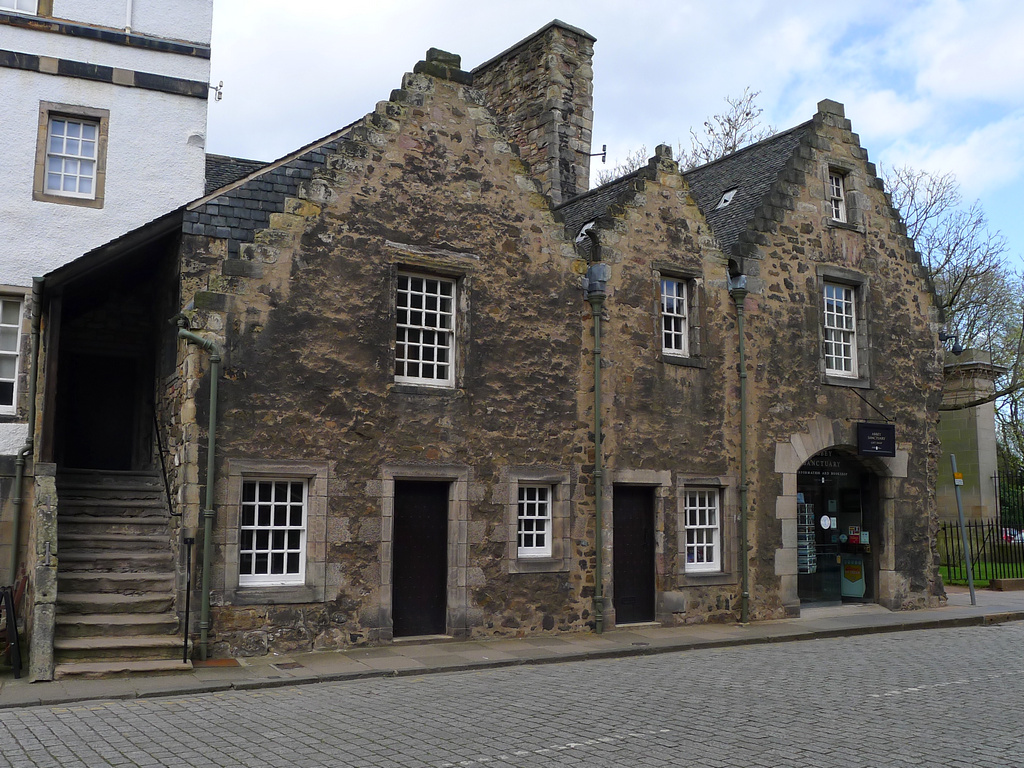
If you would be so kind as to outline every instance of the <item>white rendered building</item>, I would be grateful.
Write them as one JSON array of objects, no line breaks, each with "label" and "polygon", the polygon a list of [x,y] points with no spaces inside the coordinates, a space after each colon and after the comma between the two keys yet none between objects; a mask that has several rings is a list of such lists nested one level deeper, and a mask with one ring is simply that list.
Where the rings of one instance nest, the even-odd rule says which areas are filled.
[{"label": "white rendered building", "polygon": [[6,144],[0,175],[0,456],[11,456],[25,443],[27,401],[28,307],[33,279],[203,193],[213,0],[0,0],[0,117]]}]

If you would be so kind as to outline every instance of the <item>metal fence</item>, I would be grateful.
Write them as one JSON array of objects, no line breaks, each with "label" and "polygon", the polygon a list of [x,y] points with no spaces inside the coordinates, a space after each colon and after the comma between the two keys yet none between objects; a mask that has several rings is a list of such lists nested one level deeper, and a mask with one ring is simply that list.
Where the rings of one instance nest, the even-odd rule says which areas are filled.
[{"label": "metal fence", "polygon": [[1014,529],[1019,531],[1024,530],[1024,470],[1020,466],[1020,462],[1010,460],[1005,457],[1000,457],[997,484],[999,508],[999,516],[1005,527]]},{"label": "metal fence", "polygon": [[[1024,578],[1024,534],[1018,529],[1009,527],[1000,519],[966,521],[965,528],[968,549],[973,567],[973,579],[978,580],[989,580],[997,578]],[[958,522],[942,522],[940,533],[940,553],[950,581],[967,580],[966,561],[963,548],[963,540]]]}]

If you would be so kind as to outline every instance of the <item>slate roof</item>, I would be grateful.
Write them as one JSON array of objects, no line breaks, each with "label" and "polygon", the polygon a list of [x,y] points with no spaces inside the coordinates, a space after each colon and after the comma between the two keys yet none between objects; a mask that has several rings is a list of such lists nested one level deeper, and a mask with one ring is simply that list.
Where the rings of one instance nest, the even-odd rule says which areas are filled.
[{"label": "slate roof", "polygon": [[217,189],[228,185],[252,173],[267,164],[266,162],[225,156],[214,154],[207,154],[205,166],[206,177],[205,188],[205,194],[209,194]]},{"label": "slate roof", "polygon": [[[725,253],[730,253],[740,234],[753,219],[755,211],[761,203],[812,125],[812,120],[737,151],[725,157],[683,173],[692,194]],[[568,234],[574,237],[585,223],[605,215],[609,207],[618,201],[642,168],[574,198],[555,208],[561,215]],[[730,204],[722,209],[715,210],[724,193],[734,187],[737,191]]]},{"label": "slate roof", "polygon": [[[270,213],[283,212],[285,199],[298,196],[298,188],[303,181],[311,179],[315,169],[324,166],[327,156],[336,153],[354,123],[275,161],[268,163],[213,156],[227,162],[213,161],[216,172],[226,174],[220,178],[226,178],[232,173],[240,173],[234,180],[210,189],[210,179],[206,180],[208,193],[199,205],[190,206],[184,215],[183,233],[228,239],[228,258],[239,258],[242,243],[253,243],[256,231],[269,227]],[[230,185],[255,171],[258,175],[234,187]]]},{"label": "slate roof", "polygon": [[[740,234],[754,218],[756,208],[761,204],[812,125],[812,120],[737,151],[720,159],[684,173],[692,195],[706,218],[724,253],[730,253]],[[715,210],[724,193],[734,187],[737,191],[731,202],[723,208]]]},{"label": "slate roof", "polygon": [[554,208],[561,214],[566,231],[571,237],[575,237],[585,223],[603,216],[609,207],[617,201],[641,171],[637,170],[580,195]]}]

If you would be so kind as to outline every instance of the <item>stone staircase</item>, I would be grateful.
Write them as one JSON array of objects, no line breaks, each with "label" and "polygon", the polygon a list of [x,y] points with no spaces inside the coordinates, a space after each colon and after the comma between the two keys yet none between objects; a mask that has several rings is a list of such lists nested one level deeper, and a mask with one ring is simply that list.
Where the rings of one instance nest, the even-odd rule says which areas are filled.
[{"label": "stone staircase", "polygon": [[57,479],[59,504],[58,525],[59,564],[54,647],[56,678],[109,676],[119,674],[185,671],[192,668],[191,662],[182,663],[182,636],[175,610],[175,574],[164,487],[158,471],[61,470]]}]

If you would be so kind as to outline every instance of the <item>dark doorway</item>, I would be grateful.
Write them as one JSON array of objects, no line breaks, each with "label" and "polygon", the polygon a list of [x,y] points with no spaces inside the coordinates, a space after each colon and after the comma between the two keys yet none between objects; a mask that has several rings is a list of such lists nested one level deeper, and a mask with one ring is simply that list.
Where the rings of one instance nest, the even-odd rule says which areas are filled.
[{"label": "dark doorway", "polygon": [[613,599],[616,624],[623,624],[654,621],[655,601],[654,489],[649,487],[623,486],[615,485],[613,493]]},{"label": "dark doorway", "polygon": [[392,562],[392,611],[394,637],[442,634],[446,631],[449,482],[395,481]]},{"label": "dark doorway", "polygon": [[92,469],[133,470],[133,461],[139,430],[139,381],[138,360],[133,357],[125,357],[66,353],[62,358],[60,375],[62,455],[60,461],[66,467]]},{"label": "dark doorway", "polygon": [[809,459],[800,469],[797,476],[798,592],[801,602],[863,602],[875,599],[875,551],[880,545],[874,512],[878,503],[877,478],[860,463],[856,457],[833,450],[826,450]]}]

